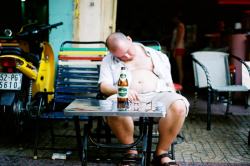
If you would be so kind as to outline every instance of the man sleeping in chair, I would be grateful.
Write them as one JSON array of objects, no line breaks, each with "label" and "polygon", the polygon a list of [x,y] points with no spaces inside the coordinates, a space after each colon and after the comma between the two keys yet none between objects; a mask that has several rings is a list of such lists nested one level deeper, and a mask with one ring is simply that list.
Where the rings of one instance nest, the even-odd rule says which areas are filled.
[{"label": "man sleeping in chair", "polygon": [[[117,95],[117,84],[119,77],[121,67],[124,66],[128,69],[129,93],[128,97],[130,101],[161,101],[167,108],[165,117],[158,119],[159,140],[156,149],[152,163],[157,166],[164,165],[178,165],[175,161],[171,159],[167,152],[183,125],[189,110],[189,103],[185,97],[175,92],[171,74],[171,68],[169,60],[166,55],[161,52],[145,46],[139,43],[133,42],[131,38],[119,32],[115,32],[108,36],[106,40],[106,44],[109,50],[109,54],[104,57],[101,65],[99,81],[100,85],[100,89],[102,93],[108,96]],[[107,117],[107,122],[112,131],[121,143],[126,144],[130,144],[134,142],[134,125],[132,117]],[[127,150],[127,155],[133,156],[139,153],[134,149]]]}]

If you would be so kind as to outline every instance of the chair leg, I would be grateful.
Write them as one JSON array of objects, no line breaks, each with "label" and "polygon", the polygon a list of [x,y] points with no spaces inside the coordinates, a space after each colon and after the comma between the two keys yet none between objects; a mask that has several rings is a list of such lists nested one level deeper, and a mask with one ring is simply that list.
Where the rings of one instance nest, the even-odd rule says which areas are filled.
[{"label": "chair leg", "polygon": [[55,137],[54,128],[53,121],[51,118],[49,121],[50,128],[51,142],[54,147],[55,141]]},{"label": "chair leg", "polygon": [[111,129],[110,128],[106,123],[104,127],[105,131],[105,137],[106,143],[111,143]]},{"label": "chair leg", "polygon": [[82,164],[80,165],[85,166],[87,166],[88,158],[88,141],[89,133],[91,129],[90,125],[89,124],[85,124],[83,128],[83,138],[82,145],[81,149],[82,147],[82,151],[81,154],[82,152],[81,160]]},{"label": "chair leg", "polygon": [[34,142],[34,146],[33,159],[37,159],[38,150],[38,146],[39,132],[39,119],[38,115],[36,115],[35,122],[35,129]]},{"label": "chair leg", "polygon": [[83,146],[81,138],[80,126],[79,117],[75,116],[74,118],[74,122],[75,128],[76,138],[77,144],[79,149],[78,150],[79,156],[81,161],[83,161],[83,153],[82,149],[83,151]]},{"label": "chair leg", "polygon": [[102,117],[98,117],[97,120],[97,125],[96,129],[97,141],[100,142],[101,136],[101,131],[103,126],[102,123]]},{"label": "chair leg", "polygon": [[146,165],[150,165],[151,157],[152,143],[152,137],[153,123],[153,118],[149,118],[148,130],[147,133],[148,138],[147,142],[148,140],[147,144],[147,148],[146,161]]},{"label": "chair leg", "polygon": [[249,93],[248,91],[245,95],[245,108],[246,110],[249,106],[248,101],[249,97]]},{"label": "chair leg", "polygon": [[40,114],[43,107],[44,109],[44,106],[45,106],[46,111],[48,109],[48,105],[45,105],[43,104],[47,103],[47,95],[44,93],[39,94],[40,97],[37,98],[39,99],[38,102],[38,110],[36,110],[35,121],[35,133],[34,148],[34,152],[33,159],[37,159],[38,155],[37,156],[38,151],[38,147],[40,132],[39,134],[40,126],[40,121],[41,119]]},{"label": "chair leg", "polygon": [[226,112],[225,113],[226,116],[230,114],[229,111],[230,104],[232,99],[231,94],[232,93],[228,93],[227,100]]},{"label": "chair leg", "polygon": [[172,143],[171,145],[171,149],[170,153],[171,153],[172,160],[175,160],[175,143]]},{"label": "chair leg", "polygon": [[183,136],[180,132],[177,136],[177,140],[179,138],[181,141],[177,143],[182,143],[185,139],[184,134]]},{"label": "chair leg", "polygon": [[196,120],[197,112],[198,97],[198,93],[197,90],[195,90],[194,95],[194,97],[192,109],[192,114],[190,114],[191,121],[192,120]]},{"label": "chair leg", "polygon": [[198,93],[196,90],[194,93],[193,109],[193,112],[196,113],[197,111],[197,107],[198,97]]},{"label": "chair leg", "polygon": [[208,97],[207,101],[208,99],[207,104],[207,130],[211,130],[211,92],[212,91],[208,90]]}]

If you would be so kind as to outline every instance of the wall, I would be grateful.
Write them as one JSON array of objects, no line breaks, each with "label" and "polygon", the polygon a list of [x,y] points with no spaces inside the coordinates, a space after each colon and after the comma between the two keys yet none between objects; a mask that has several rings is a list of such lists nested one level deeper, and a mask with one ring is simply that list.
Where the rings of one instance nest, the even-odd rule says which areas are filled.
[{"label": "wall", "polygon": [[61,43],[66,40],[85,41],[105,41],[106,38],[110,33],[115,31],[116,26],[116,12],[117,0],[49,0],[49,22],[50,24],[58,22],[63,21],[63,25],[52,31],[49,36],[49,40],[53,47],[56,56],[58,54]]},{"label": "wall", "polygon": [[80,0],[79,3],[75,9],[76,10],[78,10],[79,16],[80,17],[75,18],[74,27],[74,29],[79,33],[75,33],[74,38],[75,40],[88,41],[105,41],[106,38],[111,32],[115,31],[116,17],[116,8],[117,0]]},{"label": "wall", "polygon": [[74,0],[49,0],[49,23],[52,24],[63,21],[63,25],[56,28],[57,29],[52,29],[52,30],[49,35],[49,41],[52,46],[54,51],[54,53],[56,58],[59,52],[60,46],[62,42],[68,40],[72,40],[73,34],[73,19]]}]

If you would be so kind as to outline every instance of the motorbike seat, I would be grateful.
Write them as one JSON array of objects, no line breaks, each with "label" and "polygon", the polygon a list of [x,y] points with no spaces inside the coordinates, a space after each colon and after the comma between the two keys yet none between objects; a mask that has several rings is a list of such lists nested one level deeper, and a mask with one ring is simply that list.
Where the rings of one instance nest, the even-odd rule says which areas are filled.
[{"label": "motorbike seat", "polygon": [[39,55],[34,54],[32,53],[24,52],[21,48],[17,47],[0,47],[0,56],[3,55],[15,55],[19,56],[23,58],[27,61],[32,63],[35,67],[39,67],[39,62],[40,60]]}]

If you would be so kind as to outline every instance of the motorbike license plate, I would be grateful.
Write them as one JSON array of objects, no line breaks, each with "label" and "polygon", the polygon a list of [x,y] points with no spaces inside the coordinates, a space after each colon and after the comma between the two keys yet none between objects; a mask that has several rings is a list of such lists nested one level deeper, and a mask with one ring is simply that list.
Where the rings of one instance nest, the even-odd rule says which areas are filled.
[{"label": "motorbike license plate", "polygon": [[0,73],[0,90],[19,90],[21,89],[22,79],[22,74],[20,73]]}]

